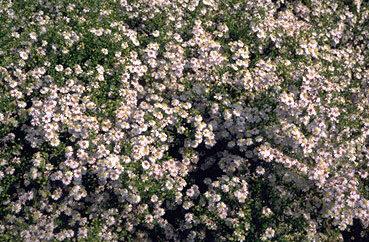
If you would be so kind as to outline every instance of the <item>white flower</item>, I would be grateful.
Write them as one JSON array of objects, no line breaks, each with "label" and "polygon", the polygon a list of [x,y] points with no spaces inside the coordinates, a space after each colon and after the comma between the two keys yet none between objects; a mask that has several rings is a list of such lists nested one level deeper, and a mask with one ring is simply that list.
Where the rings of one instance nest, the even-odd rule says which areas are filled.
[{"label": "white flower", "polygon": [[83,141],[79,141],[79,143],[78,143],[82,149],[87,149],[89,146],[89,141],[85,140],[81,140]]},{"label": "white flower", "polygon": [[145,216],[145,222],[147,223],[151,223],[153,220],[153,216],[150,214],[149,214]]},{"label": "white flower", "polygon": [[113,180],[118,180],[119,176],[117,173],[113,172],[110,174],[110,179]]},{"label": "white flower", "polygon": [[35,32],[31,32],[29,35],[32,40],[37,40],[37,34]]},{"label": "white flower", "polygon": [[83,71],[80,65],[76,65],[75,68],[76,75],[77,74],[81,74]]},{"label": "white flower", "polygon": [[97,64],[96,69],[99,74],[104,74],[105,71],[103,66],[99,65],[98,66]]},{"label": "white flower", "polygon": [[106,55],[108,54],[108,50],[105,48],[103,48],[102,51],[103,54]]},{"label": "white flower", "polygon": [[192,197],[195,193],[193,189],[189,189],[186,191],[186,195],[189,197]]},{"label": "white flower", "polygon": [[21,208],[22,208],[20,203],[15,203],[12,207],[13,212],[18,213],[20,212]]},{"label": "white flower", "polygon": [[159,136],[161,141],[164,142],[167,140],[167,135],[165,133],[161,133]]},{"label": "white flower", "polygon": [[186,213],[185,215],[185,219],[187,223],[190,223],[193,219],[193,214],[189,213]]},{"label": "white flower", "polygon": [[141,201],[141,197],[138,195],[134,195],[133,202],[135,204],[139,203]]},{"label": "white flower", "polygon": [[314,128],[313,129],[313,134],[317,136],[321,133],[321,129],[317,126]]},{"label": "white flower", "polygon": [[135,35],[131,35],[130,38],[130,39],[135,46],[139,46],[140,44],[136,36]]},{"label": "white flower", "polygon": [[72,189],[72,193],[75,194],[77,194],[79,192],[81,187],[79,185],[75,185]]},{"label": "white flower", "polygon": [[15,32],[14,31],[11,35],[13,36],[11,37],[18,38],[20,37],[19,33]]},{"label": "white flower", "polygon": [[169,190],[173,189],[173,185],[170,181],[166,181],[166,184],[165,185],[168,190]]},{"label": "white flower", "polygon": [[142,166],[144,170],[146,170],[150,168],[150,164],[146,159],[144,162],[143,160]]},{"label": "white flower", "polygon": [[271,238],[274,237],[275,232],[274,229],[273,229],[269,227],[269,228],[266,229],[265,234],[267,238]]},{"label": "white flower", "polygon": [[55,70],[59,72],[63,71],[64,67],[63,66],[59,64],[60,65],[57,65],[55,66]]},{"label": "white flower", "polygon": [[118,156],[114,154],[110,154],[108,157],[108,161],[112,163],[113,167],[116,167],[119,163],[119,156]]},{"label": "white flower", "polygon": [[271,209],[267,207],[263,207],[262,211],[263,215],[268,216],[272,213]]},{"label": "white flower", "polygon": [[100,28],[95,31],[95,35],[100,36],[98,37],[102,36],[103,32],[104,34],[104,29]]},{"label": "white flower", "polygon": [[240,203],[244,203],[247,197],[247,193],[243,192],[239,190],[238,189],[235,193],[234,191],[234,196],[237,198]]},{"label": "white flower", "polygon": [[97,78],[99,81],[103,81],[104,79],[104,75],[100,74],[99,75],[98,73]]},{"label": "white flower", "polygon": [[148,57],[151,58],[155,58],[156,56],[156,52],[155,51],[150,49],[150,50],[147,51]]},{"label": "white flower", "polygon": [[211,0],[203,0],[204,5],[211,6],[213,5],[213,1]]},{"label": "white flower", "polygon": [[51,140],[51,146],[56,147],[60,144],[60,140],[59,139],[55,139],[55,138]]},{"label": "white flower", "polygon": [[256,168],[256,173],[259,175],[263,175],[265,173],[265,169],[263,167],[259,166]]},{"label": "white flower", "polygon": [[157,30],[155,30],[152,34],[154,37],[158,37],[160,34],[161,33]]},{"label": "white flower", "polygon": [[281,101],[287,105],[289,106],[293,106],[294,104],[294,100],[293,96],[294,96],[292,93],[288,94],[287,93],[283,93],[281,96]]},{"label": "white flower", "polygon": [[27,60],[28,58],[28,54],[26,52],[22,51],[20,52],[20,56],[23,60]]}]

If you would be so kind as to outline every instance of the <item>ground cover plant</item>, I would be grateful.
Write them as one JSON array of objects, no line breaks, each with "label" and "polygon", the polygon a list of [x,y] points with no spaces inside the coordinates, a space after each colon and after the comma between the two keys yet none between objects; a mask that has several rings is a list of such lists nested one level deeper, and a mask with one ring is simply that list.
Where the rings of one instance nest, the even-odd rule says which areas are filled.
[{"label": "ground cover plant", "polygon": [[369,209],[368,150],[369,120],[369,2],[361,0],[150,0],[0,0],[0,241],[322,241],[368,241]]}]

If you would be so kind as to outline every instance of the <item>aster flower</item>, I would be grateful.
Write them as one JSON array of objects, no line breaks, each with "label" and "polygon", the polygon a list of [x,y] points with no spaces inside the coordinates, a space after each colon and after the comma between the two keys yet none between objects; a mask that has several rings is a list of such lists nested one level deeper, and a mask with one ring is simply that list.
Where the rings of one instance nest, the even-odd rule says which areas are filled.
[{"label": "aster flower", "polygon": [[56,65],[55,68],[55,70],[58,72],[60,72],[64,70],[64,67],[63,66],[59,64],[60,65]]},{"label": "aster flower", "polygon": [[29,56],[28,55],[26,52],[22,51],[18,54],[20,54],[20,56],[23,60],[27,60]]}]

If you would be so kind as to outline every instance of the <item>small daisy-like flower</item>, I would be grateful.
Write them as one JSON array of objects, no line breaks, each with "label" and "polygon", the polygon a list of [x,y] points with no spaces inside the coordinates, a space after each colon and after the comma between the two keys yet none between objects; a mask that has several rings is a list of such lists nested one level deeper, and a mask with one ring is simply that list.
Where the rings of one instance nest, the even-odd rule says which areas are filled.
[{"label": "small daisy-like flower", "polygon": [[141,201],[141,197],[138,195],[134,195],[133,202],[135,204],[139,203]]},{"label": "small daisy-like flower", "polygon": [[20,57],[24,60],[27,60],[28,59],[28,55],[25,51],[21,51],[20,53]]},{"label": "small daisy-like flower", "polygon": [[26,193],[25,196],[27,200],[32,200],[33,198],[33,193],[34,192],[30,191]]},{"label": "small daisy-like flower", "polygon": [[170,181],[166,181],[165,185],[168,190],[169,190],[173,189],[173,185]]},{"label": "small daisy-like flower", "polygon": [[37,34],[35,32],[31,32],[29,35],[32,40],[37,40]]},{"label": "small daisy-like flower", "polygon": [[155,30],[152,34],[154,37],[158,37],[160,34],[161,33],[157,30]]},{"label": "small daisy-like flower", "polygon": [[22,207],[20,203],[15,203],[12,207],[12,211],[16,213],[19,213]]},{"label": "small daisy-like flower", "polygon": [[61,193],[57,191],[59,190],[54,190],[54,191],[51,196],[53,200],[58,200],[60,198],[61,194]]},{"label": "small daisy-like flower", "polygon": [[368,172],[366,171],[360,171],[359,173],[362,179],[366,179],[368,176]]},{"label": "small daisy-like flower", "polygon": [[143,160],[142,166],[144,170],[146,170],[150,168],[150,164],[146,159],[144,162]]},{"label": "small daisy-like flower", "polygon": [[213,1],[211,0],[203,0],[204,5],[211,6],[213,5]]},{"label": "small daisy-like flower", "polygon": [[75,194],[77,194],[80,190],[80,186],[79,185],[75,185],[72,189],[72,193]]},{"label": "small daisy-like flower", "polygon": [[154,203],[158,201],[158,196],[154,194],[151,198],[151,202]]},{"label": "small daisy-like flower", "polygon": [[185,219],[187,223],[190,223],[193,219],[193,214],[189,213],[186,213],[185,215]]},{"label": "small daisy-like flower", "polygon": [[110,174],[110,179],[113,180],[118,180],[119,176],[117,173],[114,172]]},{"label": "small daisy-like flower", "polygon": [[96,30],[95,33],[96,35],[100,37],[100,35],[101,37],[104,32],[104,29],[102,28],[100,28]]},{"label": "small daisy-like flower", "polygon": [[265,173],[265,169],[263,167],[259,166],[256,168],[256,173],[259,175],[263,175]]},{"label": "small daisy-like flower", "polygon": [[115,222],[115,218],[111,216],[109,216],[107,220],[107,224],[110,226],[114,224]]},{"label": "small daisy-like flower", "polygon": [[161,133],[159,136],[160,140],[163,142],[165,142],[167,139],[167,135],[165,133]]},{"label": "small daisy-like flower", "polygon": [[83,71],[80,65],[76,65],[75,68],[76,75],[77,74],[81,74]]},{"label": "small daisy-like flower", "polygon": [[56,65],[55,68],[55,70],[58,72],[60,72],[64,70],[64,67],[63,66],[59,64],[60,65]]},{"label": "small daisy-like flower", "polygon": [[51,142],[51,146],[56,147],[60,144],[60,140],[58,139],[52,139]]},{"label": "small daisy-like flower", "polygon": [[271,238],[274,237],[275,232],[274,229],[273,229],[269,227],[269,228],[266,229],[265,234],[267,238]]},{"label": "small daisy-like flower", "polygon": [[87,149],[89,146],[89,141],[85,140],[83,140],[78,143],[82,149]]},{"label": "small daisy-like flower", "polygon": [[104,74],[105,71],[103,66],[99,65],[98,66],[97,64],[96,69],[99,74]]},{"label": "small daisy-like flower", "polygon": [[85,227],[81,227],[80,229],[79,227],[78,233],[78,237],[82,238],[86,238],[88,233],[88,231]]},{"label": "small daisy-like flower", "polygon": [[321,132],[321,129],[320,128],[316,126],[316,127],[312,129],[314,130],[312,130],[314,135],[318,136]]},{"label": "small daisy-like flower", "polygon": [[192,197],[195,193],[193,189],[189,189],[186,191],[186,195],[189,197]]},{"label": "small daisy-like flower", "polygon": [[105,48],[104,48],[101,50],[104,55],[107,55],[108,54],[108,50]]},{"label": "small daisy-like flower", "polygon": [[72,73],[72,69],[68,67],[67,69],[66,67],[65,73],[66,75],[70,75]]},{"label": "small daisy-like flower", "polygon": [[259,238],[263,241],[267,240],[267,238],[265,234],[264,234]]},{"label": "small daisy-like flower", "polygon": [[147,53],[149,58],[155,58],[156,56],[156,52],[152,50],[148,50]]},{"label": "small daisy-like flower", "polygon": [[263,207],[262,211],[263,215],[268,216],[272,213],[271,209],[267,207]]},{"label": "small daisy-like flower", "polygon": [[20,37],[20,34],[16,32],[13,32],[11,35],[13,36],[11,37],[18,38]]}]

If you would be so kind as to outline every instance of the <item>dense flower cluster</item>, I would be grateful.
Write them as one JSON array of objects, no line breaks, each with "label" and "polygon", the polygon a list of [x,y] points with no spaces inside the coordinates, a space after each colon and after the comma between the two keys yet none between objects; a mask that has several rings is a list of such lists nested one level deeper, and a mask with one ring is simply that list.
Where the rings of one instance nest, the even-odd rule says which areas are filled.
[{"label": "dense flower cluster", "polygon": [[90,241],[264,241],[341,241],[352,227],[361,232],[358,236],[368,238],[369,214],[369,5],[368,1],[312,0],[287,1],[283,0],[134,0],[6,0],[0,2],[0,230],[0,241],[59,241],[67,240]]}]

